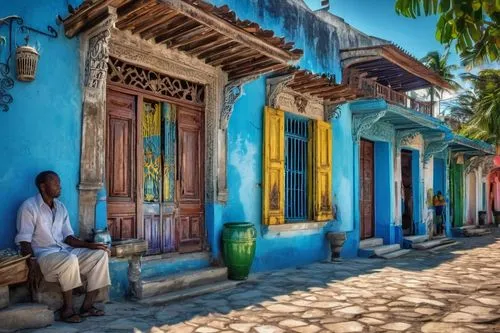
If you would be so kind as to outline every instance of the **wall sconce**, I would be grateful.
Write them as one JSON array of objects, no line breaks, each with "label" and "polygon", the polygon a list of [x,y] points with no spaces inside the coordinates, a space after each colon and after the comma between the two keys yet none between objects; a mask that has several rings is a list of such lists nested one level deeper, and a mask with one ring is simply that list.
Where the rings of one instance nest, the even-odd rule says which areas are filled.
[{"label": "wall sconce", "polygon": [[[9,104],[13,103],[13,96],[7,92],[14,87],[14,80],[10,76],[11,71],[10,62],[13,51],[13,47],[14,25],[17,24],[20,32],[24,34],[28,34],[32,32],[52,38],[57,38],[57,32],[51,25],[47,26],[47,33],[24,24],[24,20],[20,17],[16,15],[12,15],[0,19],[0,28],[5,25],[8,27],[8,36],[0,35],[0,51],[4,45],[8,50],[7,55],[3,62],[0,58],[0,110],[6,113],[9,109]],[[39,55],[36,49],[28,45],[16,47],[16,76],[19,81],[31,81],[35,78]],[[26,45],[28,42],[28,36],[26,36]]]}]

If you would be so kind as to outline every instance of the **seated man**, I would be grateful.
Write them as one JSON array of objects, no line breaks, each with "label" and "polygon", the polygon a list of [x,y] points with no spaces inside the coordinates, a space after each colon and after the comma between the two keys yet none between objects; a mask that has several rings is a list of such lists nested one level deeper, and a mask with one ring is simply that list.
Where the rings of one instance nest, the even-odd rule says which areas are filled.
[{"label": "seated man", "polygon": [[[61,192],[60,179],[54,171],[45,171],[36,176],[36,185],[40,193],[26,200],[18,210],[16,243],[20,245],[21,253],[35,256],[45,280],[49,282],[59,282],[63,293],[63,307],[61,311],[61,319],[67,322],[82,322],[81,317],[90,316],[101,316],[105,313],[92,306],[99,289],[110,285],[110,281],[108,265],[108,248],[103,244],[83,242],[74,236],[70,223],[67,210],[63,204],[57,199]],[[88,282],[86,295],[79,314],[75,313],[72,304],[72,290],[82,285],[80,274],[86,276]]]}]

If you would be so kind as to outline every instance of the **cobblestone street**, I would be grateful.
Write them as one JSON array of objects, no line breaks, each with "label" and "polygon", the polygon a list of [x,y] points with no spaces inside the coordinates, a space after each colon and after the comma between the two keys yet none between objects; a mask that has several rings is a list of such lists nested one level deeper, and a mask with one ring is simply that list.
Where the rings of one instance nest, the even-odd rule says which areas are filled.
[{"label": "cobblestone street", "polygon": [[80,324],[69,325],[57,322],[52,327],[29,332],[43,333],[54,332],[174,332],[256,332],[260,333],[285,332],[404,332],[447,333],[500,332],[500,233],[496,230],[496,234],[475,238],[460,239],[460,244],[439,251],[415,252],[396,260],[363,259],[345,260],[340,264],[323,263],[257,275],[248,282],[234,289],[164,306],[144,307],[133,302],[108,304],[106,308],[108,315],[101,318],[91,318]]}]

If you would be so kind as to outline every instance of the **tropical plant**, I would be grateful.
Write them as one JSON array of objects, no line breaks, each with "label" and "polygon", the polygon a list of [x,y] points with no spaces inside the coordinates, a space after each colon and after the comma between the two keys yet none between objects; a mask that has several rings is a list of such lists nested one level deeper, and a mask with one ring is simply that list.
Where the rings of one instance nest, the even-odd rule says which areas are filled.
[{"label": "tropical plant", "polygon": [[395,7],[396,13],[406,17],[415,18],[423,14],[428,15],[439,15],[439,19],[436,26],[436,38],[440,43],[449,46],[456,41],[456,50],[465,65],[469,66],[475,66],[489,61],[494,62],[499,60],[500,36],[500,0],[396,0]]},{"label": "tropical plant", "polygon": [[[459,83],[455,80],[455,76],[452,72],[457,70],[459,66],[448,64],[449,53],[448,50],[444,54],[440,54],[438,51],[434,51],[427,53],[427,55],[419,60],[422,62],[433,71],[439,75],[455,90],[462,88]],[[431,103],[434,104],[434,98],[442,99],[443,88],[431,86],[429,89],[429,94],[431,99]]]},{"label": "tropical plant", "polygon": [[459,104],[449,109],[452,115],[462,115],[466,121],[461,128],[460,133],[474,139],[480,139],[494,144],[500,148],[500,70],[489,69],[481,71],[478,75],[467,73],[461,75],[462,79],[471,84],[471,90],[463,93],[459,96]]}]

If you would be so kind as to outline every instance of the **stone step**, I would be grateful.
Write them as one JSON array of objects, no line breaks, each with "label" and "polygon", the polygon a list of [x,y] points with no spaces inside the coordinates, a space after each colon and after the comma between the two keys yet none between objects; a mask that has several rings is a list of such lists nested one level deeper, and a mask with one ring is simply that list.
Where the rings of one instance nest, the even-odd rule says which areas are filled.
[{"label": "stone step", "polygon": [[388,253],[400,250],[401,249],[400,244],[393,244],[389,245],[382,245],[370,248],[366,248],[360,249],[358,251],[358,255],[361,257],[368,257],[381,256]]},{"label": "stone step", "polygon": [[235,287],[240,284],[246,281],[231,281],[227,280],[227,281],[213,283],[208,285],[204,285],[200,286],[176,291],[143,299],[140,299],[138,302],[145,305],[158,305],[181,300],[194,297],[216,292],[230,289]]},{"label": "stone step", "polygon": [[48,309],[46,305],[30,303],[23,304],[19,304],[0,310],[0,332],[16,331],[22,329],[32,329],[45,327],[51,325],[54,321],[54,312]]},{"label": "stone step", "polygon": [[367,239],[360,241],[359,248],[362,249],[377,247],[378,246],[383,245],[383,239],[381,238],[371,238]]},{"label": "stone step", "polygon": [[380,256],[382,258],[387,259],[391,259],[399,257],[405,255],[412,251],[409,249],[401,249],[396,251],[387,253]]},{"label": "stone step", "polygon": [[227,280],[227,267],[221,268],[208,268],[199,270],[189,271],[178,274],[173,274],[160,277],[144,278],[141,283],[137,297],[143,299],[149,297],[160,295],[203,285],[208,285],[217,282]]},{"label": "stone step", "polygon": [[447,238],[443,238],[439,239],[429,240],[421,243],[413,244],[412,247],[413,249],[422,250],[426,250],[434,248],[443,245],[455,242],[454,240]]},{"label": "stone step", "polygon": [[482,228],[476,228],[472,229],[468,229],[464,230],[464,236],[467,237],[481,236],[492,233],[490,232],[492,231]]},{"label": "stone step", "polygon": [[411,249],[413,244],[421,243],[426,241],[429,239],[428,235],[417,235],[413,236],[408,236],[404,237],[403,242],[403,248],[407,249]]}]

